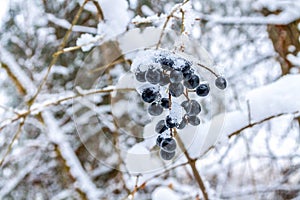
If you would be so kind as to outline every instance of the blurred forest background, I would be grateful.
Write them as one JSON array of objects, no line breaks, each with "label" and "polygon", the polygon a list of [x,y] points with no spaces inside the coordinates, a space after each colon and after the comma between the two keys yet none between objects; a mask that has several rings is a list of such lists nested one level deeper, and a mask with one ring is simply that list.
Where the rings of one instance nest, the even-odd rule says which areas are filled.
[{"label": "blurred forest background", "polygon": [[[152,199],[156,200],[165,199],[268,199],[273,200],[300,199],[300,115],[299,76],[300,68],[300,0],[188,0],[184,1],[148,0],[1,0],[0,7],[0,184],[0,199]],[[122,75],[128,72],[133,58],[122,54],[116,38],[135,28],[143,29],[150,26],[182,32],[208,51],[218,71],[226,77],[229,84],[223,96],[212,97],[216,107],[212,110],[206,108],[207,103],[203,103],[202,121],[207,122],[225,110],[226,127],[224,133],[227,140],[207,145],[208,151],[197,152],[195,157],[186,153],[184,157],[156,172],[133,174],[127,166],[126,155],[118,150],[118,145],[130,151],[136,144],[143,143],[143,128],[147,120],[142,105],[133,112],[114,116],[111,110],[111,98],[113,87]],[[85,68],[100,66],[110,63],[109,70],[98,70],[93,76],[101,76],[101,82],[83,82],[79,76]],[[131,135],[122,133],[122,125],[126,126]],[[169,40],[177,42],[178,36],[171,34]],[[118,98],[114,105],[124,106]],[[130,125],[131,119],[135,119],[138,123]]]}]

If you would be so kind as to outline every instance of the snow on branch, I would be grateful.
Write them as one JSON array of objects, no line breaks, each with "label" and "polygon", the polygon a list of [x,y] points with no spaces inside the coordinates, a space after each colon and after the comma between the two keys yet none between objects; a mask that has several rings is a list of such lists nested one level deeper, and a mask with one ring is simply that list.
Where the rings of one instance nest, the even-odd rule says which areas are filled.
[{"label": "snow on branch", "polygon": [[87,195],[88,199],[95,200],[99,198],[100,192],[96,186],[94,184],[82,166],[78,158],[74,152],[71,146],[66,137],[59,127],[58,123],[57,122],[53,116],[49,111],[46,111],[42,114],[45,121],[45,123],[48,129],[47,133],[50,140],[57,145],[62,156],[70,168],[70,172],[72,175],[76,180],[77,187],[81,190]]},{"label": "snow on branch", "polygon": [[32,81],[22,69],[22,67],[15,61],[14,56],[0,45],[0,60],[5,64],[6,64],[10,71],[16,79],[16,81],[23,87],[26,92],[26,94],[30,94],[34,93],[37,89],[33,82]]},{"label": "snow on branch", "polygon": [[36,156],[35,156],[32,160],[28,162],[28,164],[21,169],[18,174],[16,174],[13,178],[6,182],[6,183],[2,189],[0,191],[0,199],[4,199],[4,197],[12,191],[25,177],[28,174],[38,165],[38,163],[40,155]]},{"label": "snow on branch", "polygon": [[280,24],[285,25],[297,20],[300,18],[300,2],[292,0],[280,1],[260,0],[253,5],[256,10],[261,10],[262,8],[266,8],[271,11],[281,10],[281,11],[278,15],[272,14],[265,17],[261,16],[252,16],[248,17],[244,16],[236,16],[232,17],[228,16],[224,16],[210,15],[200,14],[198,20],[201,20],[216,24],[221,24],[225,25],[238,24],[260,25],[273,24]]},{"label": "snow on branch", "polygon": [[[70,29],[71,25],[71,23],[64,19],[57,18],[57,17],[50,13],[47,14],[47,19],[51,22],[58,26],[59,26],[65,29]],[[81,32],[86,33],[95,34],[97,33],[97,29],[92,27],[82,26],[78,25],[74,25],[72,29],[72,31],[77,32]]]}]

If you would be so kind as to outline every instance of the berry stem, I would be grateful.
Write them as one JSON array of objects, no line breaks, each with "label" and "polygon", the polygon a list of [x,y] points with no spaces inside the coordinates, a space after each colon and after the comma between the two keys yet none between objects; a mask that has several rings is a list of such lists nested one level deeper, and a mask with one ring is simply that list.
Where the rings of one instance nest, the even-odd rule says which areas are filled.
[{"label": "berry stem", "polygon": [[189,97],[189,93],[188,95],[189,90],[186,88],[184,93],[183,93],[187,100],[189,101],[190,100]]},{"label": "berry stem", "polygon": [[219,77],[219,75],[217,74],[212,70],[210,68],[203,65],[199,63],[197,63],[197,65],[205,69],[213,74],[214,76]]},{"label": "berry stem", "polygon": [[[170,92],[168,93],[169,95],[168,99],[169,97],[169,109],[171,112],[172,104],[172,97]],[[173,137],[173,131],[171,127],[170,130],[170,136]]]}]

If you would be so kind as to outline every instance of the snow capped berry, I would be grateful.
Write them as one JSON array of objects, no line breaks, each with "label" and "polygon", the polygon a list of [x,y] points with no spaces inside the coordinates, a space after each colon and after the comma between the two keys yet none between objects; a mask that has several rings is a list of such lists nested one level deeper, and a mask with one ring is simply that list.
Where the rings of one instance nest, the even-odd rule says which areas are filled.
[{"label": "snow capped berry", "polygon": [[163,107],[159,104],[155,102],[151,104],[148,108],[148,113],[153,116],[157,116],[161,114],[163,111]]},{"label": "snow capped berry", "polygon": [[151,67],[153,68],[149,68],[146,72],[145,74],[145,78],[149,83],[153,84],[155,84],[159,83],[161,76],[161,71],[158,69]]},{"label": "snow capped berry", "polygon": [[170,94],[174,97],[178,97],[183,94],[184,90],[184,88],[182,84],[180,83],[171,83],[169,86],[169,90]]},{"label": "snow capped berry", "polygon": [[215,81],[215,83],[216,87],[223,90],[224,89],[227,87],[227,82],[225,78],[221,76],[219,76]]},{"label": "snow capped berry", "polygon": [[146,82],[145,75],[146,72],[145,71],[137,70],[135,73],[135,75],[136,79],[140,82]]},{"label": "snow capped berry", "polygon": [[199,80],[200,81],[198,76],[194,74],[193,74],[189,80],[185,81],[184,82],[184,86],[188,88],[188,89],[192,89],[196,88],[199,84]]},{"label": "snow capped berry", "polygon": [[184,74],[184,72],[188,72],[191,68],[191,63],[187,61],[186,62],[185,60],[184,65],[181,66],[181,70]]},{"label": "snow capped berry", "polygon": [[166,109],[170,108],[169,107],[169,99],[167,98],[162,98],[161,101],[161,106]]},{"label": "snow capped berry", "polygon": [[174,152],[167,152],[162,149],[160,151],[160,155],[163,160],[172,160],[170,159],[174,158],[175,154],[175,150]]},{"label": "snow capped berry", "polygon": [[155,128],[155,131],[160,134],[167,130],[168,129],[165,124],[165,121],[164,120],[160,120],[157,124]]},{"label": "snow capped berry", "polygon": [[182,72],[176,70],[172,70],[174,71],[171,71],[170,76],[170,82],[173,83],[178,83],[182,81],[183,80],[183,76]]},{"label": "snow capped berry", "polygon": [[187,70],[182,72],[183,74],[184,80],[187,81],[192,77],[193,73],[193,71],[191,70]]},{"label": "snow capped berry", "polygon": [[200,119],[196,116],[188,116],[188,121],[191,125],[196,126],[198,126],[200,123]]},{"label": "snow capped berry", "polygon": [[187,113],[189,116],[194,116],[198,115],[201,111],[201,107],[199,103],[195,100],[190,100],[189,103],[189,109]]},{"label": "snow capped berry", "polygon": [[160,145],[161,149],[167,152],[174,152],[176,150],[177,144],[176,146],[176,141],[172,138],[165,138],[161,141]]},{"label": "snow capped berry", "polygon": [[172,70],[174,63],[174,61],[172,59],[164,57],[162,57],[158,59],[158,61],[161,65],[164,70]]},{"label": "snow capped berry", "polygon": [[147,88],[142,91],[142,97],[143,101],[148,102],[146,103],[151,103],[157,99],[159,95],[159,92],[154,89],[156,88],[150,88],[152,87],[148,88]]},{"label": "snow capped berry", "polygon": [[201,83],[196,89],[196,93],[198,96],[202,96],[203,97],[208,95],[210,90],[210,88],[208,84],[206,83]]},{"label": "snow capped berry", "polygon": [[166,126],[169,128],[173,128],[177,126],[178,126],[178,125],[177,121],[173,120],[169,115],[166,117],[166,121],[164,122],[166,122]]}]

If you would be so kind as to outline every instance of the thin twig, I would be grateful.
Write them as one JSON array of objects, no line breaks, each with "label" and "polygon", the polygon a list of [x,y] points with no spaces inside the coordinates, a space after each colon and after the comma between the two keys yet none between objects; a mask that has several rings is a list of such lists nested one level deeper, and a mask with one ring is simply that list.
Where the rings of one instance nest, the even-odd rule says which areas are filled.
[{"label": "thin twig", "polygon": [[274,118],[280,117],[280,116],[293,114],[295,115],[299,113],[300,113],[300,111],[294,111],[296,112],[288,113],[282,113],[275,115],[265,118],[260,121],[253,123],[251,123],[234,132],[228,135],[228,138],[230,138],[234,136],[234,135],[238,135],[240,133],[244,130],[250,128],[254,126],[270,120]]},{"label": "thin twig", "polygon": [[[133,88],[110,88],[106,89],[101,89],[85,91],[82,93],[77,91],[77,94],[75,94],[65,97],[60,98],[54,101],[45,103],[41,106],[36,107],[33,105],[30,109],[23,112],[19,112],[15,117],[10,119],[5,119],[10,123],[6,123],[0,127],[0,131],[4,129],[2,128],[5,128],[7,124],[10,124],[20,119],[25,117],[35,111],[41,111],[50,106],[60,104],[67,101],[72,100],[86,96],[96,94],[104,93],[108,93],[118,91],[137,91]],[[4,123],[4,121],[1,122]]]},{"label": "thin twig", "polygon": [[188,2],[190,1],[188,0],[186,0],[180,4],[178,4],[178,6],[174,8],[166,18],[166,20],[163,25],[162,29],[158,42],[156,46],[156,49],[158,49],[161,43],[162,38],[164,34],[165,28],[166,30],[167,25],[172,17],[173,17],[173,14],[180,8]]},{"label": "thin twig", "polygon": [[24,121],[21,121],[16,132],[13,137],[8,146],[5,153],[4,154],[3,158],[0,161],[0,168],[2,167],[2,163],[3,164],[5,159],[8,155],[12,148],[12,146],[16,140],[17,140],[21,133],[21,131],[25,121],[25,119],[22,120]]},{"label": "thin twig", "polygon": [[208,67],[202,64],[198,63],[197,64],[197,65],[205,69],[210,72],[215,76],[217,77],[220,76]]},{"label": "thin twig", "polygon": [[[53,55],[52,59],[49,65],[46,73],[42,81],[33,97],[28,101],[29,109],[34,102],[41,91],[42,88],[45,84],[47,80],[49,75],[52,68],[56,62],[60,54],[56,54],[58,55]],[[59,51],[63,50],[66,45],[67,41],[69,38],[72,31],[73,26],[76,24],[83,10],[85,5],[89,0],[85,0],[79,9],[74,18],[72,22],[71,26],[67,31],[64,37],[62,42],[59,47],[58,50]]]},{"label": "thin twig", "polygon": [[190,166],[192,170],[194,177],[195,178],[198,185],[203,195],[204,200],[209,200],[206,188],[202,179],[196,167],[196,159],[192,159],[189,154],[183,143],[181,139],[178,135],[175,128],[175,137],[178,144],[181,150],[184,154],[188,161],[188,163]]}]

